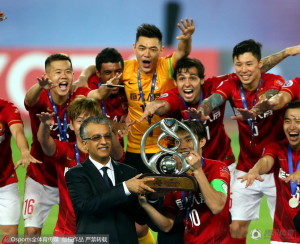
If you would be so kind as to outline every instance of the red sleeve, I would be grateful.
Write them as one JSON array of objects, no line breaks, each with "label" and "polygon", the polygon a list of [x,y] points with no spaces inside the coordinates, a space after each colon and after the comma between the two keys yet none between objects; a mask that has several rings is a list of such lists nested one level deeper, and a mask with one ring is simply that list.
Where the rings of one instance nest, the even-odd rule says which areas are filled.
[{"label": "red sleeve", "polygon": [[286,81],[284,85],[282,86],[281,91],[287,92],[288,93],[291,95],[292,100],[299,100],[300,98],[300,78],[298,77],[294,78],[296,79]]},{"label": "red sleeve", "polygon": [[56,149],[55,153],[51,156],[45,156],[49,161],[50,162],[55,165],[57,163],[63,161],[68,161],[66,160],[59,160],[62,158],[67,159],[68,146],[68,142],[63,142],[55,139],[54,141],[56,145]]},{"label": "red sleeve", "polygon": [[88,80],[88,87],[92,90],[97,89],[98,87],[99,81],[99,77],[96,75],[91,76]]},{"label": "red sleeve", "polygon": [[3,115],[3,118],[7,118],[6,119],[8,126],[10,126],[14,124],[23,124],[20,113],[17,107],[13,104],[9,102],[8,102],[4,109],[2,111]]},{"label": "red sleeve", "polygon": [[157,100],[161,100],[166,101],[168,102],[170,106],[170,111],[165,115],[168,116],[169,114],[173,114],[176,111],[180,111],[182,110],[180,105],[182,104],[182,101],[178,93],[178,92],[177,88],[173,89],[172,89],[161,95]]},{"label": "red sleeve", "polygon": [[228,79],[226,80],[221,82],[217,88],[216,87],[215,93],[222,95],[225,100],[226,100],[232,96],[232,93],[235,89],[232,88],[236,87],[236,82],[232,79]]},{"label": "red sleeve", "polygon": [[[218,179],[224,181],[229,187],[230,179],[230,172],[226,164],[220,161],[213,161],[212,166],[213,169],[209,171],[213,173],[212,174],[211,176],[208,176],[208,181],[210,182],[214,180],[214,179]],[[206,158],[205,160],[207,160]]]},{"label": "red sleeve", "polygon": [[274,159],[276,159],[277,152],[281,150],[280,149],[277,143],[272,143],[268,145],[264,148],[262,155],[262,157],[261,158],[265,156],[270,156]]},{"label": "red sleeve", "polygon": [[279,91],[284,84],[285,83],[283,78],[281,76],[277,75],[262,73],[262,80],[264,80],[264,84],[263,89],[259,92],[258,96],[262,94],[268,90],[273,89],[277,90]]},{"label": "red sleeve", "polygon": [[79,87],[72,95],[72,96],[74,100],[77,96],[84,95],[82,96],[87,96],[90,91],[91,91],[91,89],[86,87]]}]

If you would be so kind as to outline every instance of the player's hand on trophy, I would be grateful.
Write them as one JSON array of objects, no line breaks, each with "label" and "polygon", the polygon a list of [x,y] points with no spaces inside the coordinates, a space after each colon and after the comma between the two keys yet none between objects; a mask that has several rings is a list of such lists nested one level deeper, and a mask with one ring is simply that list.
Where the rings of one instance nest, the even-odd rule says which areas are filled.
[{"label": "player's hand on trophy", "polygon": [[196,170],[198,170],[202,168],[201,161],[201,156],[196,151],[192,150],[186,158],[187,163],[190,165],[190,170],[194,172]]}]

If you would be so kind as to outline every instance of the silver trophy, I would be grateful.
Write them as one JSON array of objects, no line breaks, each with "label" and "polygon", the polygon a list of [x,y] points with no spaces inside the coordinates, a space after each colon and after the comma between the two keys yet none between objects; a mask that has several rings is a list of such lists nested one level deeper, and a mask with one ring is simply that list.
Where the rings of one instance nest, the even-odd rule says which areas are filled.
[{"label": "silver trophy", "polygon": [[[143,136],[141,142],[141,157],[144,163],[154,174],[145,174],[141,177],[150,177],[155,178],[155,182],[148,182],[147,184],[152,188],[156,190],[168,191],[175,190],[193,190],[193,191],[197,189],[197,183],[194,177],[184,174],[190,167],[186,160],[185,156],[184,156],[176,151],[180,147],[181,141],[176,133],[179,127],[181,127],[189,133],[193,141],[194,149],[196,152],[198,149],[198,142],[195,136],[192,132],[186,125],[179,121],[175,119],[171,118],[166,118],[161,120],[150,126]],[[153,130],[159,126],[162,131],[157,140],[157,144],[161,151],[155,154],[149,159],[146,157],[145,148],[146,142],[148,137],[152,134]],[[167,147],[161,144],[165,139],[169,139],[171,138],[178,142],[171,147]]]}]

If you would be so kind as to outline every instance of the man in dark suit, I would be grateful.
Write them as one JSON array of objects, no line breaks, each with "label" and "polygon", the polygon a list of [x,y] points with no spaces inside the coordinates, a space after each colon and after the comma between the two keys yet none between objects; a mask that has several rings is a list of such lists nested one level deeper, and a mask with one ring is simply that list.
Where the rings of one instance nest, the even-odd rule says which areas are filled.
[{"label": "man in dark suit", "polygon": [[79,164],[71,169],[66,174],[66,181],[72,201],[76,215],[77,235],[86,235],[90,236],[101,235],[109,235],[109,244],[133,244],[138,243],[135,226],[135,221],[143,223],[140,218],[142,216],[136,194],[155,191],[144,183],[150,179],[139,179],[141,174],[137,175],[137,171],[129,166],[112,161],[110,157],[112,142],[112,130],[109,120],[105,117],[98,117],[92,116],[85,120],[80,127],[80,135],[89,154],[88,159],[83,163]]}]

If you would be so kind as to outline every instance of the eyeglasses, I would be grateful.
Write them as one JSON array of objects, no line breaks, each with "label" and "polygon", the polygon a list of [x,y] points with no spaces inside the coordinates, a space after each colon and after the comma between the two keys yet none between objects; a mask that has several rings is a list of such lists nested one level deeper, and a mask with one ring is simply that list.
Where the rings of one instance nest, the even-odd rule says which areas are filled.
[{"label": "eyeglasses", "polygon": [[85,140],[90,140],[95,142],[99,141],[103,138],[106,140],[111,140],[112,137],[111,134],[106,134],[108,135],[95,135],[91,137],[82,139]]}]

